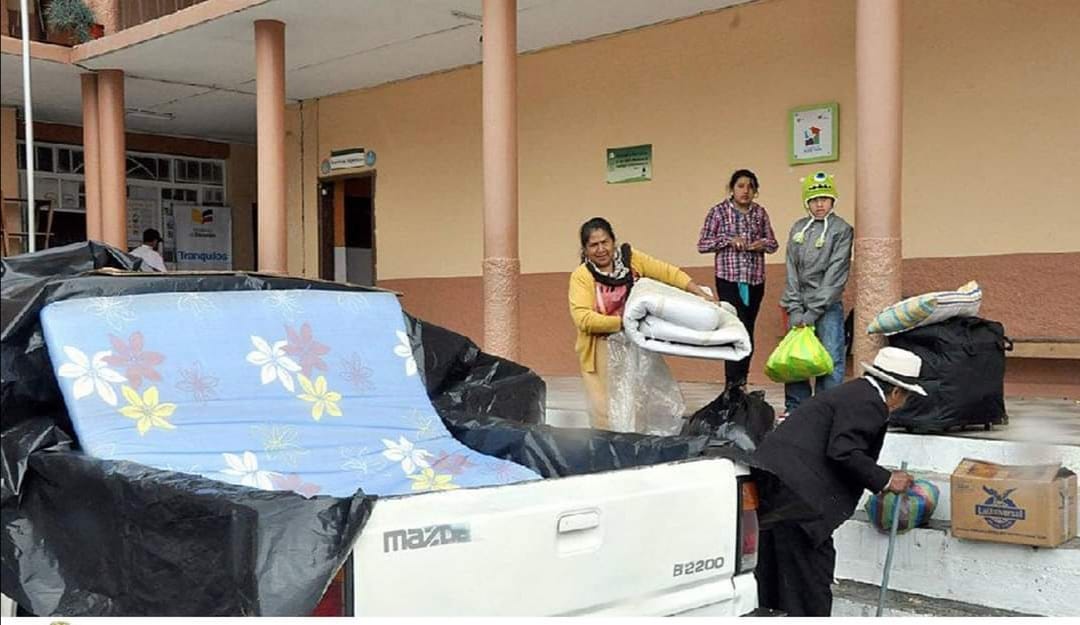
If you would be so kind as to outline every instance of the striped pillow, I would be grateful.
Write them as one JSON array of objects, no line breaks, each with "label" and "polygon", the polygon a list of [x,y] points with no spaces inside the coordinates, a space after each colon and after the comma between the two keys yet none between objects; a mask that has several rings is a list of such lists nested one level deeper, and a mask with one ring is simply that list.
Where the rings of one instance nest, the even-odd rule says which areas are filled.
[{"label": "striped pillow", "polygon": [[881,334],[890,335],[914,328],[940,322],[953,317],[964,316],[977,316],[980,307],[982,296],[981,290],[977,282],[971,281],[954,291],[933,292],[906,299],[883,310],[869,325],[866,331],[870,334]]}]

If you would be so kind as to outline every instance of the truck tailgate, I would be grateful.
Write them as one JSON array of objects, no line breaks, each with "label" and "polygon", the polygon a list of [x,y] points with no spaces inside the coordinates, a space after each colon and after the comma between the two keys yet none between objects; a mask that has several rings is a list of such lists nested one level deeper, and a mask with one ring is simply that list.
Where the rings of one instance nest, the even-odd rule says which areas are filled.
[{"label": "truck tailgate", "polygon": [[755,602],[737,594],[732,580],[736,563],[737,473],[743,472],[728,460],[713,458],[494,487],[467,489],[380,499],[354,548],[354,609],[356,615],[554,615],[601,614],[666,615],[720,602],[731,605],[731,613]]}]

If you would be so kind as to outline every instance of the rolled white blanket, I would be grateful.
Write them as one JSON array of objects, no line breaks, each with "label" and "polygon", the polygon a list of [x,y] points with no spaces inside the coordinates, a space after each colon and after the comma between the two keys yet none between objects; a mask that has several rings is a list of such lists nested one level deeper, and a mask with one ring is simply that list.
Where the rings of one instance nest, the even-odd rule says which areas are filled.
[{"label": "rolled white blanket", "polygon": [[654,352],[707,359],[740,360],[751,353],[751,340],[746,329],[731,306],[725,303],[718,305],[687,292],[647,278],[642,278],[634,284],[624,310],[623,321],[625,333],[635,344]]}]

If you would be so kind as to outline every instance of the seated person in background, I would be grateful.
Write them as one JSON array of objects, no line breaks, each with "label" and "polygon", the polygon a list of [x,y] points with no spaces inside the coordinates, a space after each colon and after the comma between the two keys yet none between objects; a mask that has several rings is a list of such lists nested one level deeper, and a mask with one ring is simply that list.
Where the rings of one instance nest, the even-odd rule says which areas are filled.
[{"label": "seated person in background", "polygon": [[159,252],[162,244],[162,237],[156,229],[150,228],[144,231],[143,236],[143,244],[134,249],[129,253],[143,260],[144,270],[151,271],[165,272],[166,268],[163,258]]}]

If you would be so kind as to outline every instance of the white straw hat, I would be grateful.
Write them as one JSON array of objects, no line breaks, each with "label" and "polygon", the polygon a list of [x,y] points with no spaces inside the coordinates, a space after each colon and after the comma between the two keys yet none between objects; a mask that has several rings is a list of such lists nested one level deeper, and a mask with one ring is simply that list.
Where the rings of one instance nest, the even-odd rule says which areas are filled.
[{"label": "white straw hat", "polygon": [[868,374],[896,386],[926,397],[926,391],[917,383],[922,364],[921,358],[917,355],[910,351],[894,347],[885,347],[880,349],[875,358],[873,364],[860,363]]}]

